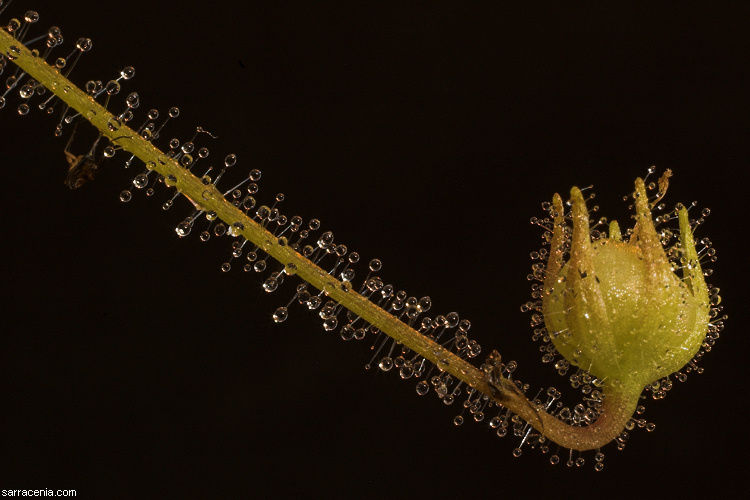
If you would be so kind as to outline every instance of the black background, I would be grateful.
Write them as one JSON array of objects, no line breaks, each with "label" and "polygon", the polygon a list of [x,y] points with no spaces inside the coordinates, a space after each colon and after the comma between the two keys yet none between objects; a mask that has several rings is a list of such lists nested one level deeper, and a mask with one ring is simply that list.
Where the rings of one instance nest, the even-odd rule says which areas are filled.
[{"label": "black background", "polygon": [[748,299],[746,261],[748,66],[747,9],[719,3],[697,7],[680,2],[641,8],[625,1],[573,6],[444,3],[269,3],[238,6],[236,2],[23,2],[16,0],[1,21],[35,7],[42,17],[37,30],[59,24],[67,40],[65,56],[78,36],[92,37],[95,46],[73,71],[73,82],[112,79],[127,64],[137,69],[119,98],[136,89],[141,97],[139,124],[146,109],[180,106],[182,115],[162,136],[187,139],[198,124],[221,137],[208,142],[213,165],[231,151],[239,156],[232,180],[252,168],[263,169],[259,199],[269,204],[275,192],[285,192],[284,213],[317,218],[353,251],[384,260],[383,278],[415,296],[431,295],[434,315],[455,310],[472,321],[471,334],[484,346],[519,362],[518,376],[535,387],[552,385],[573,395],[570,385],[542,363],[521,304],[528,300],[529,252],[540,247],[541,230],[529,225],[530,216],[544,216],[539,204],[574,185],[594,185],[600,214],[630,224],[624,197],[650,165],[674,170],[667,203],[698,201],[713,211],[696,236],[712,238],[719,256],[711,282],[720,287],[730,319],[720,341],[702,363],[705,372],[676,385],[664,402],[648,401],[645,417],[658,425],[654,433],[636,430],[623,453],[607,446],[604,472],[594,473],[591,453],[584,468],[551,467],[546,456],[529,450],[515,460],[513,438],[498,439],[486,425],[452,425],[458,406],[446,407],[432,394],[421,398],[395,374],[364,370],[370,343],[346,343],[322,330],[314,315],[295,307],[285,324],[273,325],[270,313],[293,295],[290,283],[270,296],[261,290],[259,279],[238,269],[224,275],[218,269],[230,253],[227,239],[176,238],[173,228],[191,209],[184,200],[167,213],[160,209],[166,192],[121,204],[117,198],[135,173],[124,172],[122,154],[109,162],[97,181],[71,193],[64,185],[63,138],[53,138],[54,119],[36,112],[21,119],[10,104],[0,112],[0,164],[3,175],[3,324],[0,348],[1,488],[73,488],[80,498],[219,497],[298,498],[567,498],[692,496],[737,492],[747,460],[744,301]]}]

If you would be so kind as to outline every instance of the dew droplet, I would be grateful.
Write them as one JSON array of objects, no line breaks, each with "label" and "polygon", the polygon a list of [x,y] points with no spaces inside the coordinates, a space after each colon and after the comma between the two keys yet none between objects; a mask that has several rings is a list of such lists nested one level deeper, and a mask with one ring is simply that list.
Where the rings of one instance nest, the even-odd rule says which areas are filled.
[{"label": "dew droplet", "polygon": [[313,310],[315,310],[321,305],[322,301],[321,297],[317,296],[312,296],[308,299],[307,303],[308,309]]},{"label": "dew droplet", "polygon": [[393,367],[393,360],[389,357],[385,357],[380,360],[378,367],[383,371],[390,371]]},{"label": "dew droplet", "polygon": [[121,126],[122,125],[120,121],[115,117],[109,117],[107,125],[108,125],[108,129],[113,132],[118,130]]},{"label": "dew droplet", "polygon": [[[7,28],[7,31],[10,33],[15,31],[19,29],[21,25],[20,21],[14,18],[9,21]],[[18,50],[18,47],[14,46],[11,46],[11,50],[15,49]]]},{"label": "dew droplet", "polygon": [[340,335],[343,340],[348,341],[352,339],[355,330],[354,329],[351,325],[344,325],[340,331]]},{"label": "dew droplet", "polygon": [[279,323],[280,323],[286,320],[288,316],[288,312],[286,307],[279,307],[274,311],[273,316],[274,322]]},{"label": "dew droplet", "polygon": [[141,189],[145,188],[148,182],[148,177],[144,174],[138,174],[133,180],[133,184],[136,188]]},{"label": "dew droplet", "polygon": [[128,80],[134,77],[135,73],[135,69],[131,66],[128,66],[122,69],[120,73],[122,78]]},{"label": "dew droplet", "polygon": [[138,93],[134,92],[132,92],[127,96],[126,100],[126,104],[130,109],[134,109],[138,107],[139,107],[140,102],[139,101],[139,97]]},{"label": "dew droplet", "polygon": [[278,288],[278,280],[272,277],[270,277],[263,283],[263,287],[266,292],[270,293],[274,291]]},{"label": "dew droplet", "polygon": [[175,230],[178,236],[182,238],[182,237],[188,236],[191,230],[191,226],[189,222],[183,221],[176,226]]},{"label": "dew droplet", "polygon": [[34,88],[29,85],[25,85],[19,90],[19,94],[22,98],[27,99],[28,99],[33,96],[34,92]]},{"label": "dew droplet", "polygon": [[[39,19],[39,14],[35,11],[27,11],[24,16],[24,18],[27,22],[32,23],[36,23]],[[2,4],[2,2],[0,2],[0,7]]]},{"label": "dew droplet", "polygon": [[410,363],[402,365],[399,371],[399,374],[402,379],[407,379],[411,377],[414,373],[414,371],[413,367]]},{"label": "dew droplet", "polygon": [[105,90],[108,95],[115,95],[119,93],[121,88],[120,83],[115,80],[110,80],[105,87]]}]

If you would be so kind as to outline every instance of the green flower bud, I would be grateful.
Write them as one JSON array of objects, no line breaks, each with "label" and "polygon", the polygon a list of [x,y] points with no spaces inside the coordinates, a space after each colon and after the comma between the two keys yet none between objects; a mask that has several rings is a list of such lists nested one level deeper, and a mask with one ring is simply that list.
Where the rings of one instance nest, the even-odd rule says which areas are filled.
[{"label": "green flower bud", "polygon": [[[571,190],[572,232],[567,225],[560,196],[556,194],[553,201],[554,223],[549,260],[544,284],[543,311],[547,329],[556,348],[568,361],[611,385],[639,391],[647,385],[679,370],[693,358],[701,346],[708,329],[710,305],[708,291],[698,258],[686,208],[678,209],[680,239],[671,252],[678,257],[673,261],[668,257],[654,226],[643,179],[638,178],[635,184],[636,224],[627,241],[623,239],[616,221],[611,224],[609,237],[592,241],[589,228],[589,215],[581,192],[577,187]],[[660,195],[666,190],[666,175],[660,183]],[[673,269],[681,266],[681,278]],[[568,261],[564,262],[565,252],[569,252]]]}]

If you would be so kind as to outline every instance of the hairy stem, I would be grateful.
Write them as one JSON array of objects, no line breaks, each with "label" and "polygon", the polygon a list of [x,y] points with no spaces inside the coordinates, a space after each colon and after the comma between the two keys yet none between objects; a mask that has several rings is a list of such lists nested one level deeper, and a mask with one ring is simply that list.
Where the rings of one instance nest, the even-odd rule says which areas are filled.
[{"label": "hairy stem", "polygon": [[[614,388],[605,386],[604,411],[595,423],[582,427],[569,425],[532,404],[520,391],[498,391],[497,387],[491,388],[484,372],[413,329],[368,300],[288,246],[285,239],[276,237],[229,202],[212,183],[206,184],[116,118],[90,96],[77,87],[4,30],[0,30],[0,52],[24,71],[78,112],[114,144],[138,157],[150,169],[156,171],[165,178],[166,184],[172,186],[206,212],[214,211],[220,219],[237,230],[235,234],[240,234],[285,266],[286,274],[295,274],[343,306],[437,366],[517,414],[549,439],[561,446],[577,450],[596,449],[606,444],[619,434],[634,412],[639,394],[622,394]],[[513,383],[503,378],[508,385]]]}]

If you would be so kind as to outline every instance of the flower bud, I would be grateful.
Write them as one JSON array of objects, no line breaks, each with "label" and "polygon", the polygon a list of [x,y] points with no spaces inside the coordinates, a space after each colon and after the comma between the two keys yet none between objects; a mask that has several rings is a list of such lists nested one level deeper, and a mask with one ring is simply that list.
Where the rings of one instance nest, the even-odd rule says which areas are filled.
[{"label": "flower bud", "polygon": [[[679,262],[669,260],[654,226],[643,179],[638,178],[635,184],[636,225],[625,242],[615,221],[611,223],[609,237],[592,241],[589,226],[589,216],[582,193],[578,188],[571,189],[571,208],[572,230],[567,226],[561,196],[555,195],[553,202],[554,222],[549,259],[544,284],[543,311],[547,329],[556,348],[570,363],[613,385],[623,385],[639,391],[645,386],[680,369],[693,358],[701,346],[708,329],[710,305],[707,288],[698,258],[686,208],[678,209],[680,238],[673,251]],[[681,264],[681,278],[673,271]]]}]

